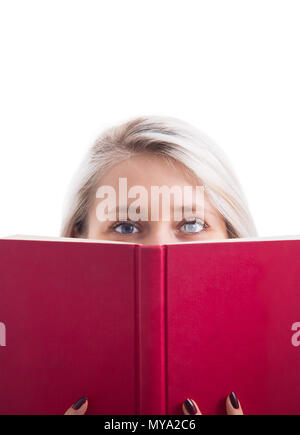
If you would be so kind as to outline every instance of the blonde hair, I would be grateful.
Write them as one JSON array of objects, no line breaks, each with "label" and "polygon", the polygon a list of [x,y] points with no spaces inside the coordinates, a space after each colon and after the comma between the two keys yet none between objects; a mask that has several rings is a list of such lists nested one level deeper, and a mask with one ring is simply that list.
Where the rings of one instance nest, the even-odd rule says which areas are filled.
[{"label": "blonde hair", "polygon": [[174,118],[156,117],[144,117],[132,120],[128,122],[114,127],[104,132],[91,148],[81,165],[72,183],[63,223],[62,237],[71,237],[84,236],[87,230],[88,217],[89,211],[93,203],[98,182],[105,170],[117,163],[139,153],[150,153],[158,156],[170,158],[181,163],[203,182],[205,191],[212,203],[223,217],[227,227],[229,238],[250,237],[258,235],[245,198],[238,181],[226,157],[218,146],[208,137],[190,125]]}]

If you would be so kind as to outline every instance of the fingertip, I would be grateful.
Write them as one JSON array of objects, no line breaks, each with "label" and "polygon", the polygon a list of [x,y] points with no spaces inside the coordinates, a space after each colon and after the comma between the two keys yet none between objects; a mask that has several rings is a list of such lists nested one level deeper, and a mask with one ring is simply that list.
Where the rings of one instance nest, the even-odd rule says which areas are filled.
[{"label": "fingertip", "polygon": [[84,415],[86,412],[88,408],[88,398],[86,398],[86,400],[83,404],[79,410],[82,414],[80,415]]},{"label": "fingertip", "polygon": [[201,413],[197,405],[193,400],[188,398],[189,399],[186,399],[182,405],[183,411],[185,415],[201,415]]},{"label": "fingertip", "polygon": [[226,406],[227,414],[230,415],[243,415],[243,411],[242,410],[241,405],[235,393],[233,392],[231,392],[227,397],[226,402]]},{"label": "fingertip", "polygon": [[78,401],[73,404],[72,408],[77,411],[78,410],[82,408],[83,406],[87,404],[88,399],[85,395],[84,397],[80,398]]},{"label": "fingertip", "polygon": [[69,408],[65,414],[66,415],[83,415],[86,413],[88,406],[88,398],[85,396],[84,396],[72,405],[73,406]]}]

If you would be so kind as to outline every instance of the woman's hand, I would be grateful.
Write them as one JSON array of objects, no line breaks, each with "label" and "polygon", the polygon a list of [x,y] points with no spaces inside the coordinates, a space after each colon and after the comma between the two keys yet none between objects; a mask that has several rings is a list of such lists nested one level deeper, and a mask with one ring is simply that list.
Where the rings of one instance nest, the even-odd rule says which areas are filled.
[{"label": "woman's hand", "polygon": [[[232,392],[228,397],[227,395],[226,403],[226,407],[227,415],[243,415],[243,412],[240,403],[235,394],[235,393]],[[199,410],[198,405],[194,401],[190,399],[186,399],[182,406],[184,414],[187,415],[202,415],[201,411]]]},{"label": "woman's hand", "polygon": [[[235,394],[236,393],[231,393],[226,400],[226,407],[227,415],[243,415],[243,412],[240,403]],[[68,409],[65,415],[83,415],[86,413],[88,406],[88,401],[87,397],[83,397],[75,403],[72,407]],[[194,401],[190,399],[186,399],[182,406],[184,415],[202,415],[200,409],[199,411],[198,405]]]},{"label": "woman's hand", "polygon": [[83,397],[80,399],[68,409],[64,415],[83,415],[86,413],[88,406],[88,401],[87,397]]}]

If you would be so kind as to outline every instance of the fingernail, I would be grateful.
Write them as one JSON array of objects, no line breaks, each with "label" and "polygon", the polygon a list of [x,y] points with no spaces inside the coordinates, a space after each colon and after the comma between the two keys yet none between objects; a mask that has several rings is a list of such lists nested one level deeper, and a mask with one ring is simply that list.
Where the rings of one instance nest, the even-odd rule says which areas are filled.
[{"label": "fingernail", "polygon": [[74,410],[79,410],[84,404],[87,400],[87,397],[83,396],[85,397],[83,397],[76,402],[72,407]]},{"label": "fingernail", "polygon": [[229,397],[230,399],[231,404],[234,409],[239,409],[239,402],[234,392],[232,392]]},{"label": "fingernail", "polygon": [[184,403],[185,408],[189,414],[194,415],[197,413],[197,409],[195,405],[192,400],[188,399],[186,399]]}]

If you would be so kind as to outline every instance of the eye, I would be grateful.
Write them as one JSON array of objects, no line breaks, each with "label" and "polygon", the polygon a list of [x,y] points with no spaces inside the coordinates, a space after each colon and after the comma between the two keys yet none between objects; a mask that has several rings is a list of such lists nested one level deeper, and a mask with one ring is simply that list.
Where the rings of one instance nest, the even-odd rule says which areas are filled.
[{"label": "eye", "polygon": [[181,224],[179,228],[179,231],[189,234],[193,234],[198,233],[202,231],[207,228],[207,226],[205,222],[198,218],[194,218],[189,220],[188,220]]},{"label": "eye", "polygon": [[114,224],[113,230],[118,233],[124,235],[131,235],[131,234],[139,232],[139,230],[136,226],[129,222],[122,222],[115,225]]}]

